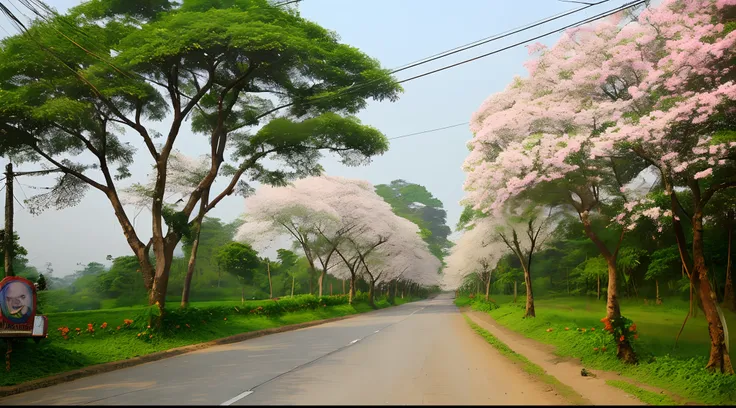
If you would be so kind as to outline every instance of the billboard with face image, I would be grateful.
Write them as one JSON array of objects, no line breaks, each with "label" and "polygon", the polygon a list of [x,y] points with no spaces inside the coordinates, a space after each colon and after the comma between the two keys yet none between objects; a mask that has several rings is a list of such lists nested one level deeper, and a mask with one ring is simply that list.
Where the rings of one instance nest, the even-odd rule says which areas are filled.
[{"label": "billboard with face image", "polygon": [[0,337],[7,335],[18,335],[27,334],[33,331],[35,312],[36,314],[36,290],[34,284],[23,277],[7,277],[0,281]]}]

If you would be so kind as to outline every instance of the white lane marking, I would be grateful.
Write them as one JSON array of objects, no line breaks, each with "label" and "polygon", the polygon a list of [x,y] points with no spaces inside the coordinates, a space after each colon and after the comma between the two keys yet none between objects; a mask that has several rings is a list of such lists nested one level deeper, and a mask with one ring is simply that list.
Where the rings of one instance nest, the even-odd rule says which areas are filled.
[{"label": "white lane marking", "polygon": [[253,391],[245,391],[237,396],[221,404],[221,406],[228,406],[240,400],[253,393]]},{"label": "white lane marking", "polygon": [[352,341],[348,344],[351,345],[356,343],[361,340],[359,339],[357,339]]},{"label": "white lane marking", "polygon": [[374,333],[374,334],[380,332],[380,330],[376,330]]}]

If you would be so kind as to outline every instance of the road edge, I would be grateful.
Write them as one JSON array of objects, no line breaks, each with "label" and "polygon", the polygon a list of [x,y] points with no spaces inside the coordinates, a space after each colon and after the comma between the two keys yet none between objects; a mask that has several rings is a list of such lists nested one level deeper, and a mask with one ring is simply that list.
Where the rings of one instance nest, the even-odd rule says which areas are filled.
[{"label": "road edge", "polygon": [[535,363],[531,361],[525,356],[512,350],[510,347],[487,330],[479,325],[465,312],[460,312],[472,330],[482,337],[492,347],[511,362],[521,364],[521,369],[538,380],[552,387],[563,399],[568,401],[572,405],[592,405],[591,401],[578,393],[575,389],[564,383]]},{"label": "road edge", "polygon": [[347,319],[368,314],[395,307],[400,307],[415,302],[409,302],[401,305],[358,313],[326,319],[317,320],[255,331],[247,332],[205,342],[175,348],[128,359],[88,366],[75,370],[61,373],[11,386],[0,387],[0,398],[64,383],[90,376],[105,373],[177,356],[188,353],[221,345],[236,343],[268,335],[296,330]]}]

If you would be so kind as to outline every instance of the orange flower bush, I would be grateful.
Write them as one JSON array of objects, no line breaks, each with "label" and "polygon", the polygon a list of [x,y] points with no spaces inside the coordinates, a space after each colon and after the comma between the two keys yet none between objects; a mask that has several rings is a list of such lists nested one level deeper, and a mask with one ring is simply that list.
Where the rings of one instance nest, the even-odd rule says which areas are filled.
[{"label": "orange flower bush", "polygon": [[629,342],[638,339],[637,327],[634,322],[622,316],[616,319],[611,319],[607,317],[602,318],[601,320],[604,324],[604,330],[610,333],[616,339],[618,343],[622,343],[628,340]]},{"label": "orange flower bush", "polygon": [[99,327],[102,329],[106,329],[108,326],[107,322],[103,322],[103,324]]},{"label": "orange flower bush", "polygon": [[62,336],[65,340],[68,340],[68,336],[67,336],[70,331],[70,330],[68,327],[64,326],[62,327],[60,327],[56,330],[60,331],[60,332]]}]

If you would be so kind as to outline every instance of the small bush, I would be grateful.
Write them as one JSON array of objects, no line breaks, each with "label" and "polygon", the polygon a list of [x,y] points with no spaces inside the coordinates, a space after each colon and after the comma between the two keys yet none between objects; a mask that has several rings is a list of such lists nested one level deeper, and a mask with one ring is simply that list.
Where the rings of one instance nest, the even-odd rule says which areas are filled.
[{"label": "small bush", "polygon": [[499,307],[493,300],[486,301],[483,299],[481,300],[476,300],[476,301],[472,303],[472,309],[478,311],[485,312],[489,312],[492,310],[498,309]]}]

